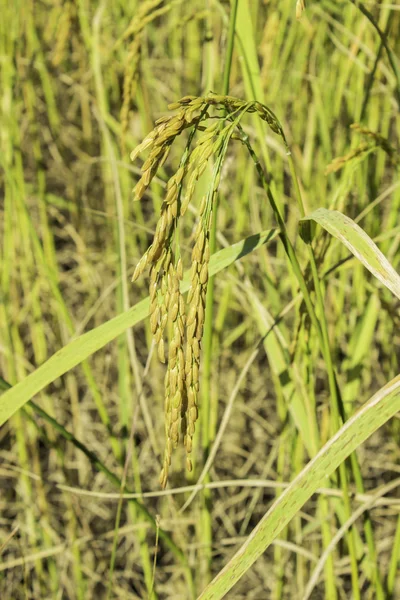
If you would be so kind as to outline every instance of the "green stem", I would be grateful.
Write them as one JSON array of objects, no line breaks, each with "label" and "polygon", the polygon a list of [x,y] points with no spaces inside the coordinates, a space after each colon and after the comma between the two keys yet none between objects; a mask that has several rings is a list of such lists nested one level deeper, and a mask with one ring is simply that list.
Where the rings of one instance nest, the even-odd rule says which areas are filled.
[{"label": "green stem", "polygon": [[[203,461],[206,462],[209,453],[210,443],[210,412],[211,384],[212,356],[213,330],[214,286],[214,277],[211,277],[208,283],[206,302],[203,347],[204,356],[203,365],[202,400],[201,409]],[[207,583],[210,577],[212,535],[211,498],[211,490],[204,490],[203,505],[201,515],[201,538],[202,544],[205,549],[204,563],[201,569],[203,583]],[[229,84],[235,38],[236,19],[239,0],[233,0],[231,10],[228,35],[228,39],[224,69],[222,95],[229,95]],[[215,193],[209,244],[211,256],[215,251],[216,247],[218,195]],[[210,481],[208,473],[204,482]]]},{"label": "green stem", "polygon": [[397,522],[397,526],[394,540],[392,550],[392,554],[390,562],[389,571],[387,581],[387,589],[389,596],[390,600],[394,600],[395,584],[396,580],[396,576],[399,576],[400,570],[399,571],[400,557],[400,516]]},{"label": "green stem", "polygon": [[239,0],[232,0],[232,5],[230,17],[228,36],[228,43],[227,47],[225,63],[224,68],[223,85],[222,94],[227,96],[229,92],[229,84],[231,69],[235,37],[236,22]]},{"label": "green stem", "polygon": [[351,3],[355,5],[370,22],[376,30],[385,49],[394,75],[396,80],[396,88],[395,90],[398,104],[400,105],[400,68],[399,68],[396,56],[387,42],[385,33],[381,30],[378,24],[372,14],[365,7],[359,0],[350,0]]}]

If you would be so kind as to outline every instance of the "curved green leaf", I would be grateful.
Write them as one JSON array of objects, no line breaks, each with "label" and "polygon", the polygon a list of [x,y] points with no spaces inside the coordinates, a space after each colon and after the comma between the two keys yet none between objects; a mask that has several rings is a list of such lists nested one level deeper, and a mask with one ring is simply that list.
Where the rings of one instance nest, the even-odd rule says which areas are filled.
[{"label": "curved green leaf", "polygon": [[[147,317],[149,309],[149,299],[148,297],[138,303],[129,310],[71,341],[32,373],[1,396],[0,401],[0,426],[6,422],[12,415],[36,394],[59,377],[86,359],[126,330]],[[237,260],[253,251],[274,238],[277,234],[277,230],[269,230],[250,236],[239,242],[214,254],[210,259],[209,271],[211,276],[219,272]],[[182,292],[188,291],[190,284],[190,270],[185,275],[181,285]]]},{"label": "curved green leaf", "polygon": [[315,211],[301,220],[305,225],[307,221],[314,221],[319,224],[328,232],[339,240],[352,252],[355,257],[359,259],[368,270],[392,292],[396,297],[400,299],[400,277],[395,270],[370,237],[366,234],[364,230],[351,219],[338,211],[320,208]]},{"label": "curved green leaf", "polygon": [[375,431],[400,410],[400,374],[378,392],[351,418],[341,428],[306,466],[274,503],[247,539],[243,545],[224,568],[206,588],[197,600],[219,600],[224,596],[262,554],[312,495],[349,455]]}]

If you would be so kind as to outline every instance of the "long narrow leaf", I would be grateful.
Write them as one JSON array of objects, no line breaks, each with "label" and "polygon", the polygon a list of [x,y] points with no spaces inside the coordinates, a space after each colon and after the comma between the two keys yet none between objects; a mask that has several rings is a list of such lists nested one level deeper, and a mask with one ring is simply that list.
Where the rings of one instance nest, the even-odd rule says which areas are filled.
[{"label": "long narrow leaf", "polygon": [[317,489],[359,445],[363,443],[369,436],[400,410],[400,374],[378,392],[351,418],[341,428],[306,466],[274,503],[256,527],[243,545],[224,568],[201,594],[197,600],[220,600],[246,572],[268,547]]},{"label": "long narrow leaf", "polygon": [[314,221],[319,224],[328,232],[339,240],[352,252],[355,257],[359,259],[366,268],[393,293],[396,297],[400,299],[400,277],[392,266],[376,245],[363,229],[351,219],[338,211],[320,208],[302,219],[302,222],[310,221]]},{"label": "long narrow leaf", "polygon": [[[27,377],[2,395],[0,399],[0,426],[6,422],[12,415],[36,394],[59,377],[86,359],[126,330],[143,320],[149,313],[149,298],[147,297],[125,312],[73,340],[54,355]],[[276,230],[269,230],[249,237],[233,245],[218,252],[211,257],[209,270],[211,276],[219,272],[237,260],[255,250],[275,237]],[[186,272],[181,288],[183,292],[188,290],[190,285],[190,272]]]}]

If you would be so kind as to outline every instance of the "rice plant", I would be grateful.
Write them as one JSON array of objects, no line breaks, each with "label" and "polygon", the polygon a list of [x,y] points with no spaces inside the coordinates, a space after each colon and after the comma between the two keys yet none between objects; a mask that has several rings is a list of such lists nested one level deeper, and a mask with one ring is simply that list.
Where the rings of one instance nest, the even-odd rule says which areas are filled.
[{"label": "rice plant", "polygon": [[400,382],[399,378],[400,14],[396,3],[212,0],[149,0],[118,3],[50,0],[41,4],[20,0],[4,5],[0,21],[1,73],[0,274],[0,597],[9,600],[49,598],[135,598],[393,600],[400,596],[399,440]]}]

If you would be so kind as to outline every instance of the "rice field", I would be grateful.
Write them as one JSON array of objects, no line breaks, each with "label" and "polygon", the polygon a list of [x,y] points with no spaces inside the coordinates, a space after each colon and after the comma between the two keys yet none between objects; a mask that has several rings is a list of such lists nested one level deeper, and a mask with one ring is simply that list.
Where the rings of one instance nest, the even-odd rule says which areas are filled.
[{"label": "rice field", "polygon": [[179,600],[397,600],[400,591],[400,4],[350,0],[192,0],[35,0],[2,1],[0,33],[0,594],[2,600],[174,599]]}]

